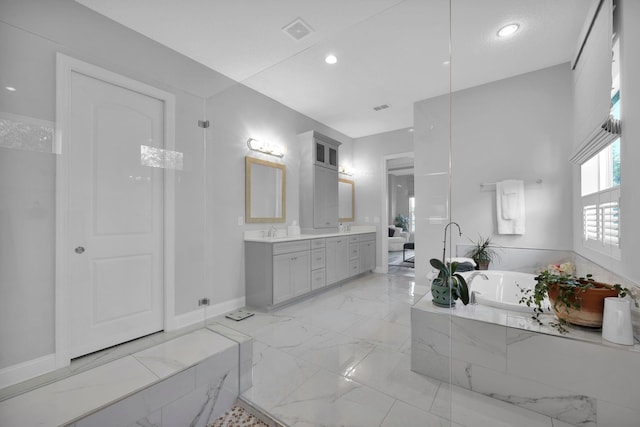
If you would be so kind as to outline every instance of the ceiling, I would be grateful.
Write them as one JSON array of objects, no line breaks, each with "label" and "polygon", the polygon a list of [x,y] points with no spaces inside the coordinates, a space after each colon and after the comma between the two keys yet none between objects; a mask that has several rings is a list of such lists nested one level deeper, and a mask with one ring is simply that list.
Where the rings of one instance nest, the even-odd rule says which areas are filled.
[{"label": "ceiling", "polygon": [[[576,53],[577,41],[591,1],[583,0],[450,0],[413,0],[84,0],[76,1],[285,105],[354,138],[411,127],[413,123],[413,102],[431,97],[570,61]],[[282,29],[299,18],[313,30],[305,37],[297,41]],[[520,29],[512,38],[500,39],[496,34],[499,27],[512,22],[520,23]],[[330,52],[338,57],[337,65],[328,65],[323,60]],[[375,112],[374,107],[385,104],[390,107]]]}]

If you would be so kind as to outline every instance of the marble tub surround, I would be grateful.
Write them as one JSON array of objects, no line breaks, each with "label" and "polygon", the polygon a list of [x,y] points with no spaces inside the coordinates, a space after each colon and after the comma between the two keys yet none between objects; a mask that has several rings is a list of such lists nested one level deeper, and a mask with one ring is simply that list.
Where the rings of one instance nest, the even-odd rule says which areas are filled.
[{"label": "marble tub surround", "polygon": [[410,323],[411,306],[430,290],[426,284],[417,284],[412,277],[371,274],[361,276],[321,293],[269,313],[256,312],[254,316],[238,322],[227,319],[215,319],[219,323],[253,337],[253,386],[242,394],[241,398],[289,426],[416,426],[479,427],[511,426],[560,427],[566,424],[535,412],[455,386],[449,387],[445,382],[411,371]]},{"label": "marble tub surround", "polygon": [[46,425],[57,426],[61,425],[90,426],[119,425],[126,426],[144,420],[159,426],[190,425],[205,425],[225,412],[238,396],[239,344],[208,329],[200,329],[155,346],[112,361],[0,402],[0,425],[18,425],[25,426]]},{"label": "marble tub surround", "polygon": [[640,345],[628,347],[610,343],[602,338],[599,332],[571,326],[569,334],[561,335],[552,327],[536,325],[526,313],[512,312],[479,305],[460,306],[450,310],[434,307],[428,294],[412,307],[411,370],[435,379],[451,381],[454,385],[540,413],[572,425],[591,426],[637,426],[640,421],[639,398],[633,391],[640,382]]}]

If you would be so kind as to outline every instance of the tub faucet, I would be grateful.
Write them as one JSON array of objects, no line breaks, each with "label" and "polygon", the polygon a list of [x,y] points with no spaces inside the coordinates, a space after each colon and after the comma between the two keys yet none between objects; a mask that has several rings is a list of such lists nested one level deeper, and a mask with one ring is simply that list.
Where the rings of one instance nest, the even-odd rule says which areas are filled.
[{"label": "tub faucet", "polygon": [[460,237],[462,234],[460,226],[455,222],[450,222],[445,226],[444,231],[443,250],[442,263],[445,264],[446,243],[446,239],[447,231],[448,227],[453,224],[457,226],[459,233]]},{"label": "tub faucet", "polygon": [[471,291],[471,285],[474,279],[478,276],[482,277],[484,280],[488,280],[488,276],[486,274],[479,272],[474,272],[468,277],[467,281],[466,279],[468,289],[470,292],[469,304],[476,304],[476,296],[475,291]]}]

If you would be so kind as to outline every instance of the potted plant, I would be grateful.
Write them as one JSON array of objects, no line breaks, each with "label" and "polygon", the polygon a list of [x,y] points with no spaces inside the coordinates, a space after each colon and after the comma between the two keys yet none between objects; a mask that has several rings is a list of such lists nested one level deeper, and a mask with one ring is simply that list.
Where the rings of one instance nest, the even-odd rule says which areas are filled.
[{"label": "potted plant", "polygon": [[542,324],[538,317],[546,311],[542,308],[547,297],[555,316],[559,319],[559,323],[550,323],[561,332],[566,333],[567,329],[563,326],[567,323],[582,326],[600,328],[602,324],[604,305],[604,299],[608,297],[625,297],[630,291],[619,284],[611,285],[595,281],[590,273],[585,277],[576,277],[574,267],[569,263],[556,265],[551,265],[535,277],[536,284],[534,289],[521,289],[524,295],[519,302],[534,307],[533,319]]},{"label": "potted plant", "polygon": [[476,269],[481,270],[487,270],[490,263],[500,259],[499,255],[494,245],[492,245],[490,237],[483,237],[479,235],[478,241],[470,241],[473,243],[473,247],[466,252],[466,256],[472,258],[476,264]]},{"label": "potted plant", "polygon": [[408,231],[409,223],[409,219],[406,215],[398,214],[395,218],[394,225],[403,229],[404,233]]},{"label": "potted plant", "polygon": [[460,299],[466,306],[469,302],[469,293],[467,284],[463,276],[457,273],[458,262],[454,262],[445,264],[441,260],[433,258],[429,261],[433,267],[439,270],[438,276],[432,281],[431,290],[434,304],[443,307],[451,307],[455,305],[455,300]]}]

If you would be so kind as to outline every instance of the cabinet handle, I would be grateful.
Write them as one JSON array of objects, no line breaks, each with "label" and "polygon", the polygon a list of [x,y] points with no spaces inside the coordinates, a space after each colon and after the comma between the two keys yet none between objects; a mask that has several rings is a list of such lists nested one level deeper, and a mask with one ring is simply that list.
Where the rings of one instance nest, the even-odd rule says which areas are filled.
[{"label": "cabinet handle", "polygon": [[291,260],[297,260],[297,257],[292,257]]}]

